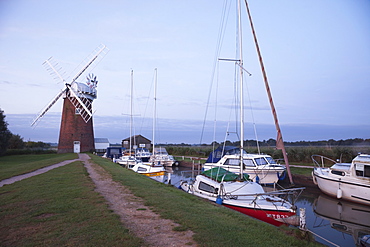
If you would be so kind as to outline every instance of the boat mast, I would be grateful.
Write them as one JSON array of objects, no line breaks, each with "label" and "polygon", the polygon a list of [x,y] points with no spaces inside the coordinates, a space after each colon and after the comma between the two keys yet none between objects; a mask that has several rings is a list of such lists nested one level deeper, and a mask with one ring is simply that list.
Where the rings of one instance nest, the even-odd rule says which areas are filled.
[{"label": "boat mast", "polygon": [[132,130],[133,114],[132,116],[133,112],[133,71],[131,68],[131,90],[130,95],[131,93],[130,98],[130,147],[129,145],[130,149],[130,157],[132,153]]},{"label": "boat mast", "polygon": [[154,156],[155,141],[155,137],[156,121],[156,99],[157,101],[156,97],[157,83],[157,68],[155,68],[155,76],[154,80],[155,78],[154,87],[154,104],[153,108],[154,106],[153,113],[153,134],[152,132],[153,146],[152,144],[153,150],[152,149],[153,154],[152,155]]},{"label": "boat mast", "polygon": [[240,84],[240,177],[243,178],[243,162],[244,142],[244,110],[243,89],[243,66],[242,45],[242,37],[241,16],[241,0],[238,0],[238,28],[239,56],[239,68],[240,76],[239,80]]},{"label": "boat mast", "polygon": [[270,89],[266,73],[263,62],[262,57],[257,40],[251,16],[248,5],[247,0],[245,0],[246,7],[248,16],[249,18],[252,31],[256,48],[258,55],[261,68],[265,84],[266,89],[268,96],[271,108],[275,123],[275,125],[277,133],[276,148],[282,150],[283,155],[287,170],[289,178],[291,184],[294,184],[293,181],[291,173],[288,159],[283,140],[277,116],[276,109],[275,109]]}]

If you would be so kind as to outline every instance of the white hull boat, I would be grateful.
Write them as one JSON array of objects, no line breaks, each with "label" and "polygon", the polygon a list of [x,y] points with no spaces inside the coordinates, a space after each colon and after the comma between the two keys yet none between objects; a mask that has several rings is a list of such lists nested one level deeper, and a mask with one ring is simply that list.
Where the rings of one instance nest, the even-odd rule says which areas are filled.
[{"label": "white hull boat", "polygon": [[219,167],[205,171],[196,177],[194,182],[182,181],[180,185],[181,189],[196,196],[204,198],[258,219],[277,226],[290,223],[292,218],[296,217],[296,207],[286,200],[277,195],[286,195],[294,193],[303,190],[303,188],[291,189],[266,193],[260,184],[248,180],[248,176],[244,174],[244,179],[240,179],[240,175],[233,173]]},{"label": "white hull boat", "polygon": [[[353,159],[352,163],[338,163],[325,157],[317,155],[312,156],[315,166],[315,167],[312,173],[314,183],[318,185],[319,189],[326,194],[339,199],[349,200],[358,203],[370,205],[370,155],[361,154]],[[329,167],[325,167],[325,161],[330,161],[335,164]]]},{"label": "white hull boat", "polygon": [[137,158],[143,161],[144,162],[149,162],[149,160],[151,156],[151,154],[148,149],[144,148],[138,148],[136,151],[136,158]]},{"label": "white hull boat", "polygon": [[[284,166],[277,164],[273,158],[269,155],[261,154],[247,154],[243,149],[243,173],[249,175],[250,179],[258,183],[263,184],[272,184],[276,183],[280,180],[284,179],[286,170]],[[214,167],[220,167],[237,174],[240,172],[240,152],[238,148],[234,147],[220,147],[211,153],[203,167],[206,170],[210,169]]]},{"label": "white hull boat", "polygon": [[163,165],[164,166],[169,166],[178,165],[178,162],[176,161],[172,155],[169,155],[166,149],[162,147],[158,147],[160,148],[154,148],[153,153],[149,160],[149,162]]},{"label": "white hull boat", "polygon": [[129,164],[127,168],[136,172],[143,175],[151,177],[155,177],[164,176],[165,174],[165,168],[161,165],[157,165],[153,163],[147,162],[141,162],[141,161],[134,164]]}]

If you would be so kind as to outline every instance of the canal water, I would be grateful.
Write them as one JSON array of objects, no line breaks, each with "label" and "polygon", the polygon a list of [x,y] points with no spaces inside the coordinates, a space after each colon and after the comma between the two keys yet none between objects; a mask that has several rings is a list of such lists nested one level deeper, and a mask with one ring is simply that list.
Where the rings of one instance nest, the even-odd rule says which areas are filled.
[{"label": "canal water", "polygon": [[[341,246],[352,247],[361,246],[359,241],[362,236],[370,234],[370,207],[345,201],[340,201],[322,194],[318,188],[313,188],[307,187],[297,200],[296,205],[299,208],[305,208],[306,214],[306,226],[309,231],[313,232],[316,241],[328,246]],[[154,179],[160,182],[166,183],[178,187],[182,180],[191,180],[196,173],[191,171],[191,168],[187,167],[174,167],[172,168],[166,168],[166,175]]]}]

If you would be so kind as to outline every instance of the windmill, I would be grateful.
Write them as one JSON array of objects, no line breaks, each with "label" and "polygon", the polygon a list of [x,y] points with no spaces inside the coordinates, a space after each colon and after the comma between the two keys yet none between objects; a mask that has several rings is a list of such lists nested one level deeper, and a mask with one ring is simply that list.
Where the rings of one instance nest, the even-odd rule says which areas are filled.
[{"label": "windmill", "polygon": [[61,69],[55,61],[50,58],[43,63],[52,76],[64,83],[65,87],[61,92],[56,95],[53,99],[35,119],[32,123],[31,126],[35,125],[59,99],[63,96],[64,100],[63,105],[58,147],[58,153],[83,152],[87,152],[95,150],[94,141],[93,123],[92,118],[93,114],[92,107],[93,100],[97,98],[97,93],[96,88],[98,83],[97,78],[94,74],[88,74],[85,83],[77,82],[80,77],[93,62],[97,60],[98,56],[102,57],[108,52],[108,48],[101,44],[91,55],[87,57],[83,63],[84,65],[73,78],[69,83],[62,77]]}]

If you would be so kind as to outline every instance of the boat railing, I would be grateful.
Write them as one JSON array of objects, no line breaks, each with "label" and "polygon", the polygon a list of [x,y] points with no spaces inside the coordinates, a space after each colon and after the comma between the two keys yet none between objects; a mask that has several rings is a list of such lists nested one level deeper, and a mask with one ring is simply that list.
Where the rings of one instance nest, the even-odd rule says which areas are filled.
[{"label": "boat railing", "polygon": [[314,164],[315,168],[325,168],[333,165],[337,162],[327,157],[320,155],[312,155],[311,158]]}]

